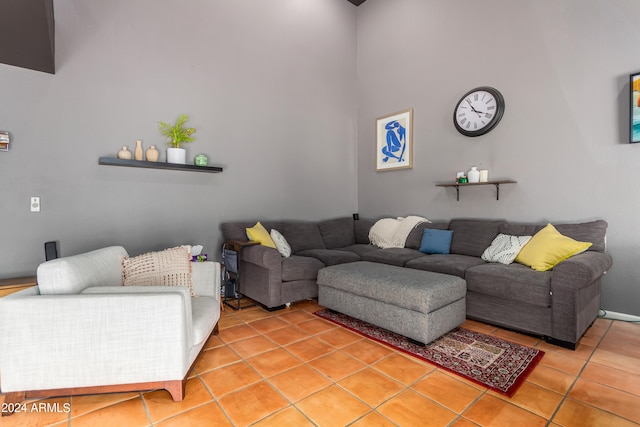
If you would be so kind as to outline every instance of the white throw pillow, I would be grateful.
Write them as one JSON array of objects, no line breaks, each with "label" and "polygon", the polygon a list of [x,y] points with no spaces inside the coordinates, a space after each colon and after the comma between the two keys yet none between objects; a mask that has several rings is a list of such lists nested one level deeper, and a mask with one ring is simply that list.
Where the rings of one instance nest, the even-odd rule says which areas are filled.
[{"label": "white throw pillow", "polygon": [[282,256],[286,258],[291,255],[291,248],[285,238],[281,233],[274,229],[272,229],[270,233],[270,237],[274,242],[278,251]]},{"label": "white throw pillow", "polygon": [[526,243],[530,240],[532,236],[516,236],[503,234],[501,233],[493,240],[491,244],[484,252],[481,257],[485,262],[495,262],[505,264],[507,265],[512,263]]}]

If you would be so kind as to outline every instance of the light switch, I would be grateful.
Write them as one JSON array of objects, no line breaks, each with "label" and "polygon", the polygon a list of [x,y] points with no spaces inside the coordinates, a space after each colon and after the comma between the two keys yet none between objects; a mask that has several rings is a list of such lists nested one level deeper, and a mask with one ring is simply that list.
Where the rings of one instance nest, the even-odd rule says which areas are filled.
[{"label": "light switch", "polygon": [[41,205],[40,204],[40,197],[36,196],[32,196],[31,198],[31,202],[30,207],[31,212],[40,212]]}]

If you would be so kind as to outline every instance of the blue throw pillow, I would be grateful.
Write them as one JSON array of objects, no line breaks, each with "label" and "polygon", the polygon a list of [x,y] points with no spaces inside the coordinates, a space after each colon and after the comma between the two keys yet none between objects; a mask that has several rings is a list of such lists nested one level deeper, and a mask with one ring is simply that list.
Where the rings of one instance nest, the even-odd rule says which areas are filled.
[{"label": "blue throw pillow", "polygon": [[448,230],[432,229],[426,228],[423,233],[421,244],[419,251],[428,254],[449,254],[452,240],[453,230]]}]

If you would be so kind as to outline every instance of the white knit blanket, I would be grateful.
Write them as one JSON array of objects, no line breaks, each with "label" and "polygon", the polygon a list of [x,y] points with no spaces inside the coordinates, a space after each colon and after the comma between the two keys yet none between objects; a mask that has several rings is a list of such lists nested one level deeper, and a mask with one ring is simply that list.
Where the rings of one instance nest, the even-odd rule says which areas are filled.
[{"label": "white knit blanket", "polygon": [[371,243],[381,248],[401,248],[405,246],[406,240],[411,231],[419,224],[425,222],[432,222],[425,218],[417,216],[407,216],[406,218],[398,217],[397,219],[391,218],[384,218],[377,221],[371,228],[369,232],[369,238]]}]

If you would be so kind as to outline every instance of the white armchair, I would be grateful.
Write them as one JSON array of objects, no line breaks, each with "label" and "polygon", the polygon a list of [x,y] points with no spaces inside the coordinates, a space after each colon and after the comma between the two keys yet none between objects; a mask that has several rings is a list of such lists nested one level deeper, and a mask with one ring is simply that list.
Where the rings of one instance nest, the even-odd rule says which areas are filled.
[{"label": "white armchair", "polygon": [[217,325],[220,315],[220,265],[213,262],[192,263],[193,297],[187,287],[171,286],[121,286],[122,257],[128,256],[123,247],[110,247],[83,254],[49,261],[38,267],[38,286],[8,296],[0,300],[0,391],[6,394],[4,403],[16,403],[28,398],[37,397],[160,389],[167,389],[175,402],[183,399],[187,377],[209,336],[217,333]]}]

